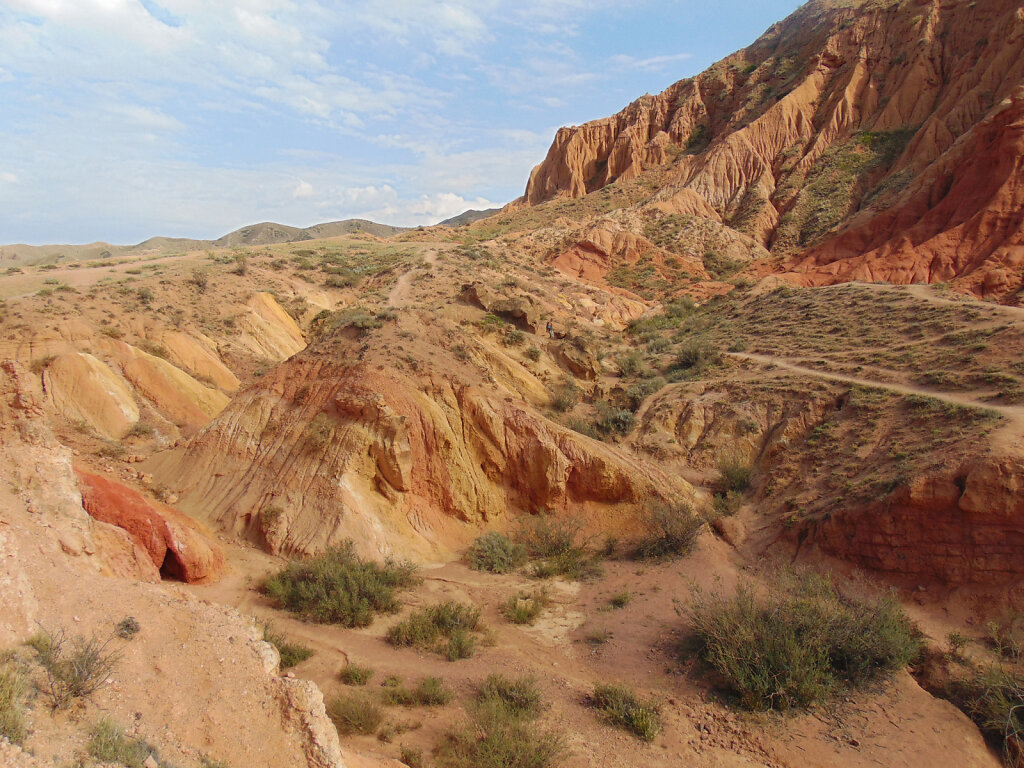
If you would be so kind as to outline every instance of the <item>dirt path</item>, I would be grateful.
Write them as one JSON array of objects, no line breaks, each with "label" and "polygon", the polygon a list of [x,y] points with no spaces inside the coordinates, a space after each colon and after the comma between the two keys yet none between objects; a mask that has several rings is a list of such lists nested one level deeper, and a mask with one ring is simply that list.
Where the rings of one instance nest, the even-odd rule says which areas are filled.
[{"label": "dirt path", "polygon": [[[407,305],[417,265],[413,265],[401,275],[392,288],[388,296],[388,305],[397,308]],[[437,254],[437,250],[429,250],[424,255],[424,263],[432,266],[436,264]]]},{"label": "dirt path", "polygon": [[766,355],[747,353],[726,353],[730,357],[771,366],[802,375],[825,380],[852,384],[885,390],[905,395],[920,395],[960,406],[983,409],[996,412],[1006,419],[1006,423],[993,434],[993,441],[999,443],[1001,447],[1021,446],[1024,435],[1024,406],[1009,406],[993,404],[979,399],[981,395],[991,393],[949,393],[912,385],[861,378],[823,371],[795,364],[779,358]]}]

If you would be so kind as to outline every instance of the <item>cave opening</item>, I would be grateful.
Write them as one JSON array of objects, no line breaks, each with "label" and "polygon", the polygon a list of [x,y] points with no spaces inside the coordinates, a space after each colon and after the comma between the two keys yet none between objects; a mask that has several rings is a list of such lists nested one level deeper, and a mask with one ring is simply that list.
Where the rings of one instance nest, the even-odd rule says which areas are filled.
[{"label": "cave opening", "polygon": [[186,582],[184,567],[177,556],[171,549],[167,549],[162,563],[159,570],[161,578],[166,580]]}]

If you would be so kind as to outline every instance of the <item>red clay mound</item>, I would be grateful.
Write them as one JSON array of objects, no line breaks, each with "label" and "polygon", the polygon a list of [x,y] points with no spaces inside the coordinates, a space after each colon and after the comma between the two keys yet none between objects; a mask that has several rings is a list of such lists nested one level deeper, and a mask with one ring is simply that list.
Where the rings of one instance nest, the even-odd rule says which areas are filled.
[{"label": "red clay mound", "polygon": [[134,541],[146,551],[163,576],[188,582],[215,580],[224,571],[224,554],[219,545],[201,524],[169,506],[149,501],[135,490],[104,477],[76,470],[86,511],[95,519],[124,529]]}]

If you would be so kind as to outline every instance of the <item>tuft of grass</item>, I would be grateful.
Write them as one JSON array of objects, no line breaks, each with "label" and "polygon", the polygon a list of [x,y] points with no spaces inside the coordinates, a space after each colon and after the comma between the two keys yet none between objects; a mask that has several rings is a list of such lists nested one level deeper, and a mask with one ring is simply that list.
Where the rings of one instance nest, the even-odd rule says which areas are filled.
[{"label": "tuft of grass", "polygon": [[662,726],[659,710],[656,704],[648,701],[640,701],[628,687],[609,684],[598,684],[587,701],[588,705],[597,710],[614,726],[629,731],[642,740],[648,742],[653,741],[661,730]]},{"label": "tuft of grass", "polygon": [[155,753],[155,749],[141,739],[131,739],[111,720],[103,717],[93,728],[87,747],[89,755],[102,763],[119,765],[128,768],[142,768],[146,760]]},{"label": "tuft of grass", "polygon": [[639,559],[664,559],[685,556],[692,551],[703,525],[703,521],[688,504],[659,502],[652,505],[647,511],[645,527],[649,533],[638,545],[634,555]]},{"label": "tuft of grass", "polygon": [[104,686],[120,659],[120,654],[109,647],[113,638],[101,640],[96,635],[68,637],[63,629],[51,630],[44,629],[32,636],[27,642],[37,653],[46,678],[46,693],[55,709],[65,708],[78,699],[87,699]]},{"label": "tuft of grass", "polygon": [[13,744],[21,744],[26,736],[27,732],[24,709],[24,698],[27,691],[28,682],[23,674],[12,661],[0,659],[0,737],[4,737]]},{"label": "tuft of grass", "polygon": [[501,605],[500,610],[503,616],[512,623],[521,625],[533,623],[550,603],[550,599],[545,588],[530,593],[521,592],[511,597]]},{"label": "tuft of grass", "polygon": [[512,679],[493,672],[479,688],[475,698],[480,705],[487,707],[501,707],[510,718],[527,719],[534,719],[542,713],[545,707],[539,687],[535,678],[528,676]]},{"label": "tuft of grass", "polygon": [[353,686],[365,686],[374,675],[374,671],[370,668],[350,663],[339,674],[339,678],[343,684]]},{"label": "tuft of grass", "polygon": [[437,677],[426,677],[420,681],[415,689],[410,689],[404,686],[399,678],[394,678],[387,680],[382,692],[382,697],[385,704],[405,707],[424,706],[430,707],[447,705],[452,700],[453,696],[452,692],[444,686],[443,680]]},{"label": "tuft of grass", "polygon": [[621,609],[628,605],[633,600],[633,594],[628,590],[624,590],[612,596],[609,602],[613,608]]},{"label": "tuft of grass", "polygon": [[505,534],[495,531],[491,531],[475,539],[468,551],[466,556],[470,566],[477,570],[503,574],[509,573],[526,561],[526,552],[521,544],[514,541]]},{"label": "tuft of grass", "polygon": [[384,711],[380,705],[367,695],[358,693],[340,694],[331,701],[326,712],[341,735],[362,734],[374,734],[384,720]]},{"label": "tuft of grass", "polygon": [[800,573],[778,581],[764,598],[756,596],[750,584],[741,584],[732,597],[695,590],[689,610],[705,661],[723,675],[745,709],[781,709],[808,706],[823,700],[843,685],[857,686],[907,665],[920,653],[920,638],[893,596],[865,602],[841,597],[828,577]]},{"label": "tuft of grass", "polygon": [[280,655],[280,668],[285,669],[295,666],[311,657],[315,651],[304,645],[288,641],[285,635],[276,629],[270,621],[263,624],[263,639],[275,647]]},{"label": "tuft of grass", "polygon": [[450,601],[416,610],[404,620],[388,629],[386,640],[397,647],[413,647],[440,653],[451,661],[467,658],[475,653],[476,639],[471,633],[483,631],[478,607]]},{"label": "tuft of grass", "polygon": [[263,591],[283,606],[304,619],[320,623],[335,623],[350,627],[367,626],[372,622],[375,614],[396,612],[400,606],[395,594],[399,590],[409,588],[418,582],[415,566],[409,563],[388,561],[381,565],[363,560],[355,554],[353,541],[349,540],[343,544],[307,561],[293,562],[264,582]]}]

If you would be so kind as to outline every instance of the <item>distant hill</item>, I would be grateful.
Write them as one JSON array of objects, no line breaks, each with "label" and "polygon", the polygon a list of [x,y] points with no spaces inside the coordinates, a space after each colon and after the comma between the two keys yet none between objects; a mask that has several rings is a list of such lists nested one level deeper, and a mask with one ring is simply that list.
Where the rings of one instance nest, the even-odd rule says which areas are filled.
[{"label": "distant hill", "polygon": [[231,232],[215,240],[199,240],[182,238],[154,237],[135,245],[114,245],[104,242],[81,245],[58,244],[37,246],[18,244],[0,246],[0,267],[47,264],[121,257],[150,253],[181,253],[218,247],[257,246],[327,238],[361,232],[380,237],[387,237],[402,232],[405,228],[385,225],[362,219],[348,219],[300,228],[269,222],[250,225]]},{"label": "distant hill", "polygon": [[468,210],[458,215],[440,222],[437,226],[456,227],[463,226],[491,216],[499,212],[501,208],[494,208],[482,210]]}]

